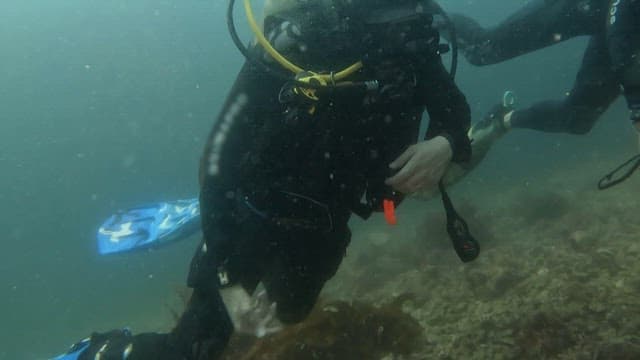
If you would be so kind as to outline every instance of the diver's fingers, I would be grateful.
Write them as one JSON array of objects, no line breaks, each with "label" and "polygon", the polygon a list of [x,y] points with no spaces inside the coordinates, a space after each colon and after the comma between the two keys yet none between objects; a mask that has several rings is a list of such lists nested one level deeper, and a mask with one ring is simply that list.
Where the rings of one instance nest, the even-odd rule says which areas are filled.
[{"label": "diver's fingers", "polygon": [[396,174],[389,178],[385,179],[385,184],[386,184],[395,188],[402,187],[407,180],[414,175],[415,171],[414,167],[412,162],[409,163],[402,167]]},{"label": "diver's fingers", "polygon": [[397,158],[392,162],[388,165],[392,169],[397,169],[403,167],[413,156],[416,153],[417,149],[416,145],[411,145]]},{"label": "diver's fingers", "polygon": [[[412,171],[409,171],[401,175],[407,175],[393,183],[389,183],[395,190],[405,194],[410,194],[417,191],[423,187],[428,177],[426,170],[422,170],[412,169]],[[403,170],[409,166],[408,164]]]},{"label": "diver's fingers", "polygon": [[426,176],[427,175],[421,172],[422,173],[417,174],[408,180],[406,183],[407,190],[411,193],[415,192],[419,190],[424,187],[425,187]]},{"label": "diver's fingers", "polygon": [[433,172],[426,169],[423,169],[412,173],[412,175],[403,182],[399,183],[393,187],[394,189],[401,192],[405,194],[410,194],[415,193],[419,191],[433,191],[437,186],[439,180]]},{"label": "diver's fingers", "polygon": [[425,170],[422,170],[406,181],[405,186],[407,193],[414,193],[418,191],[424,190],[428,190],[432,189],[435,184],[431,175],[429,171]]}]

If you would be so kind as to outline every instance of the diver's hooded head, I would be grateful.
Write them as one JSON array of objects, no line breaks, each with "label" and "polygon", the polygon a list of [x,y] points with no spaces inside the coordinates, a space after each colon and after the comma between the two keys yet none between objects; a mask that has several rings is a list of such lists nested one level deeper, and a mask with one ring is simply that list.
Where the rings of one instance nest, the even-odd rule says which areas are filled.
[{"label": "diver's hooded head", "polygon": [[335,66],[343,66],[359,60],[375,63],[382,59],[401,58],[422,53],[425,43],[433,43],[434,35],[431,28],[433,8],[431,0],[266,0],[263,12],[265,34],[282,22],[296,24],[299,33],[305,34],[306,52],[307,59],[292,59],[304,62],[316,61],[327,59],[321,63]]},{"label": "diver's hooded head", "polygon": [[359,21],[365,23],[380,23],[392,21],[395,19],[405,17],[410,14],[418,12],[425,12],[430,10],[433,4],[430,0],[265,0],[263,11],[264,18],[271,16],[279,16],[283,14],[291,14],[312,9],[323,9],[323,12],[335,12],[337,16],[348,16],[355,21]]},{"label": "diver's hooded head", "polygon": [[321,7],[328,9],[332,7],[332,0],[311,0],[313,1],[305,0],[265,0],[263,11],[264,18],[285,13],[290,13],[308,7],[309,5],[313,5]]}]

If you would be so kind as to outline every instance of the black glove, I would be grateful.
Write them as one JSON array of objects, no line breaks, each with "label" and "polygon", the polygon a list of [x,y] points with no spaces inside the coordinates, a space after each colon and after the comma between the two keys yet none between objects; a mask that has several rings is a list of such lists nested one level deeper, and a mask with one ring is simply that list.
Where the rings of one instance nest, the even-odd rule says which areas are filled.
[{"label": "black glove", "polygon": [[167,334],[145,333],[133,336],[127,328],[122,330],[114,330],[104,333],[94,333],[90,338],[88,347],[79,355],[78,360],[92,360],[96,359],[105,360],[180,360],[184,358],[167,347]]}]

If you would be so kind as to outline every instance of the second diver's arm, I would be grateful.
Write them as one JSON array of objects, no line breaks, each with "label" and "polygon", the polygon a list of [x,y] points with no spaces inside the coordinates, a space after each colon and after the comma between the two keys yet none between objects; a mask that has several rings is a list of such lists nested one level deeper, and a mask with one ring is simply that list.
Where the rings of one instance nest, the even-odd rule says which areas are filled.
[{"label": "second diver's arm", "polygon": [[603,6],[599,3],[592,4],[588,7],[578,0],[559,0],[551,2],[543,0],[535,0],[515,12],[497,25],[490,28],[483,28],[478,22],[471,18],[460,14],[450,14],[451,19],[455,27],[460,47],[467,60],[474,65],[480,66],[495,64],[544,48],[580,35],[592,35],[599,30],[602,19]]}]

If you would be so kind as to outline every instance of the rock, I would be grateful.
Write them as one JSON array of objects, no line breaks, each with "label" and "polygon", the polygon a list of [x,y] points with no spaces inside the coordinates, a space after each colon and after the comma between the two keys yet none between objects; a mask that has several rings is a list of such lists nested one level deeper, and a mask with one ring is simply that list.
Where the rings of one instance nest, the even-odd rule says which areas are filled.
[{"label": "rock", "polygon": [[640,359],[640,344],[638,344],[627,342],[614,342],[612,343],[607,343],[600,346],[596,352],[593,357],[594,360],[635,360]]}]

